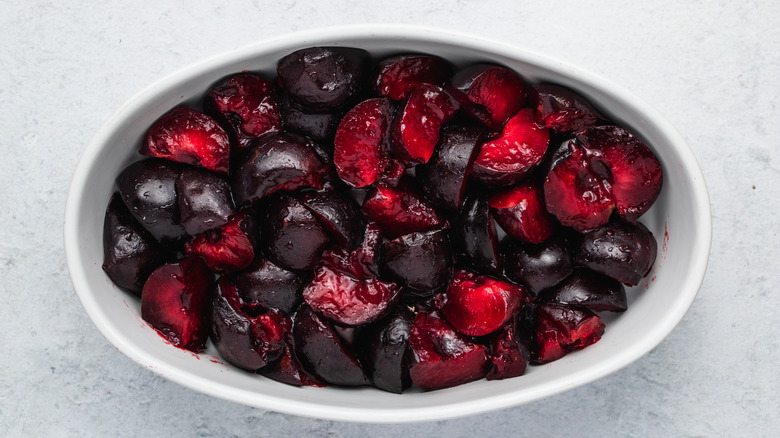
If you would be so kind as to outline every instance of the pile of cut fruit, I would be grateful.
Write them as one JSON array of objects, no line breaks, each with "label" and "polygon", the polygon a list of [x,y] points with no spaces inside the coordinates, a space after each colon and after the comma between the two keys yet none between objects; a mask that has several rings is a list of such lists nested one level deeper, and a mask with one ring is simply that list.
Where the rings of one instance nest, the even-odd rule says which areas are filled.
[{"label": "pile of cut fruit", "polygon": [[223,360],[236,367],[291,385],[371,385],[397,394],[413,385],[424,390],[442,389],[480,379],[503,379],[523,375],[528,364],[544,364],[599,341],[605,329],[600,312],[625,312],[627,305],[625,285],[637,285],[654,263],[658,243],[638,218],[651,207],[662,187],[661,165],[649,148],[627,128],[605,118],[580,93],[558,84],[529,84],[513,70],[496,64],[476,64],[459,69],[439,56],[409,53],[375,61],[364,49],[311,46],[279,59],[276,79],[246,71],[220,79],[196,105],[174,107],[150,126],[139,151],[144,157],[121,170],[105,216],[103,268],[115,285],[140,296],[142,317],[174,346],[201,353],[209,339]]}]

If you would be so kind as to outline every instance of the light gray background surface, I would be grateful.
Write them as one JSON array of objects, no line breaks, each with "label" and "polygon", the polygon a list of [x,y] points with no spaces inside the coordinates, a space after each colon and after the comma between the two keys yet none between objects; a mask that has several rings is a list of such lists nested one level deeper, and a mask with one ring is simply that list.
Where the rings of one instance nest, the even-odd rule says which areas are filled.
[{"label": "light gray background surface", "polygon": [[[4,0],[0,6],[0,303],[0,436],[408,436],[778,436],[780,405],[780,293],[778,221],[780,194],[780,3],[773,1],[544,1],[307,1],[56,1]],[[696,301],[675,331],[654,351],[621,371],[578,389],[519,407],[451,421],[393,426],[329,422],[267,412],[208,397],[160,378],[124,357],[101,336],[82,308],[70,282],[63,254],[62,224],[67,188],[81,152],[99,126],[127,99],[151,81],[204,57],[270,36],[321,26],[365,22],[394,22],[426,25],[468,32],[549,54],[612,79],[649,102],[674,123],[699,159],[711,193],[715,234],[707,276]]]}]

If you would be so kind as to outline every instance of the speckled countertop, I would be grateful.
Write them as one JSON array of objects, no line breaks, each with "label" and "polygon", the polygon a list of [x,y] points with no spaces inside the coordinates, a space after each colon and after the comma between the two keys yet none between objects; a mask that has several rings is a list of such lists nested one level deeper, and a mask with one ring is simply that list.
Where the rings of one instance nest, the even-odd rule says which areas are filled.
[{"label": "speckled countertop", "polygon": [[[0,13],[0,329],[4,353],[0,358],[0,436],[288,436],[394,437],[399,436],[775,436],[780,428],[780,335],[780,257],[778,236],[780,188],[780,3],[773,1],[641,1],[631,0],[538,2],[496,1],[235,1],[71,1],[5,0]],[[649,102],[674,123],[695,153],[703,169],[712,200],[714,236],[708,273],[698,298],[674,332],[651,353],[617,373],[575,390],[511,409],[449,421],[404,425],[367,425],[314,420],[253,409],[200,394],[154,375],[123,356],[100,335],[85,313],[71,285],[64,260],[62,226],[67,187],[80,154],[98,127],[130,96],[151,81],[203,57],[269,36],[322,26],[366,22],[394,22],[426,25],[468,32],[522,46],[563,59],[616,81]]]}]

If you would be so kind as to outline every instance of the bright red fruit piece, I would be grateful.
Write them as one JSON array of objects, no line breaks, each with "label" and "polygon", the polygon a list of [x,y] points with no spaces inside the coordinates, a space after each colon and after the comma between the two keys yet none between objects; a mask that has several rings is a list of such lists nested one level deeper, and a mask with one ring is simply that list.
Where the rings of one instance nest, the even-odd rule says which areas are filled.
[{"label": "bright red fruit piece", "polygon": [[544,304],[536,306],[536,316],[537,320],[534,337],[535,344],[532,354],[532,360],[537,363],[546,363],[559,359],[571,351],[584,348],[600,340],[606,327],[599,316],[584,308],[570,307],[551,304]]},{"label": "bright red fruit piece", "polygon": [[181,106],[173,109],[158,119],[151,127],[140,149],[140,153],[147,156],[163,158],[182,163],[201,166],[212,171],[223,173],[227,173],[229,169],[230,143],[228,135],[220,125],[211,117],[189,108]]},{"label": "bright red fruit piece", "polygon": [[491,141],[484,143],[472,169],[473,175],[476,179],[485,184],[495,186],[504,186],[517,183],[539,164],[547,150],[549,142],[549,130],[537,124],[534,120],[533,109],[526,108],[521,110],[508,121],[499,137]]},{"label": "bright red fruit piece", "polygon": [[536,116],[539,123],[557,132],[565,133],[577,131],[591,127],[602,119],[585,98],[567,87],[551,84],[532,85],[529,95],[529,99],[536,109]]},{"label": "bright red fruit piece", "polygon": [[255,255],[254,246],[252,240],[256,240],[257,225],[252,216],[245,212],[239,212],[228,223],[220,227],[212,229],[197,235],[185,245],[185,252],[189,255],[200,255],[210,269],[218,273],[225,273],[234,272],[248,267],[252,262]]},{"label": "bright red fruit piece", "polygon": [[212,275],[199,257],[189,257],[178,262],[166,264],[157,269],[149,276],[142,290],[141,307],[142,318],[175,346],[196,352],[203,351],[208,334],[208,318]]},{"label": "bright red fruit piece", "polygon": [[485,276],[481,276],[465,270],[460,270],[455,272],[450,282],[441,311],[449,323],[461,333],[472,336],[482,336],[493,332],[509,321],[520,308],[524,304],[529,301],[529,297],[523,287],[515,285]]},{"label": "bright red fruit piece", "polygon": [[426,231],[440,226],[444,221],[433,207],[419,195],[411,190],[410,182],[403,182],[396,187],[392,187],[382,184],[378,184],[368,192],[363,204],[363,212],[380,226],[385,237],[392,239],[417,231]]},{"label": "bright red fruit piece", "polygon": [[333,158],[335,167],[342,180],[354,187],[364,187],[374,183],[384,169],[387,161],[387,137],[390,121],[391,111],[389,101],[383,98],[376,98],[364,101],[357,105],[346,114],[337,128],[334,141],[334,153]]},{"label": "bright red fruit piece", "polygon": [[524,84],[518,75],[511,70],[500,66],[480,64],[465,69],[456,74],[451,81],[453,86],[466,92],[470,100],[485,107],[490,114],[495,126],[502,126],[519,111],[523,104],[526,96]]},{"label": "bright red fruit piece", "polygon": [[420,312],[416,316],[409,337],[409,342],[411,350],[410,375],[413,383],[424,390],[436,390],[455,386],[483,378],[486,374],[490,363],[487,348],[482,345],[470,341],[457,332],[435,312],[431,313]]},{"label": "bright red fruit piece", "polygon": [[443,125],[452,118],[459,107],[458,102],[439,86],[428,84],[422,84],[415,88],[409,95],[406,101],[397,112],[393,120],[391,128],[391,148],[396,158],[409,163],[418,164],[427,162],[431,157],[439,140],[440,130]]},{"label": "bright red fruit piece", "polygon": [[497,223],[509,234],[523,241],[537,244],[546,240],[552,235],[555,225],[554,218],[547,212],[544,202],[538,189],[535,185],[530,182],[526,182],[495,194],[487,201],[493,210]]},{"label": "bright red fruit piece", "polygon": [[410,92],[419,85],[424,83],[438,85],[443,85],[450,76],[452,72],[451,64],[442,58],[430,55],[400,55],[383,60],[378,65],[374,81],[375,87],[379,95],[394,100],[401,100],[407,97]]},{"label": "bright red fruit piece", "polygon": [[210,89],[203,102],[207,112],[219,121],[240,148],[246,148],[253,139],[267,132],[281,130],[281,120],[278,106],[275,98],[276,90],[273,84],[260,76],[250,73],[240,73],[224,80]]}]

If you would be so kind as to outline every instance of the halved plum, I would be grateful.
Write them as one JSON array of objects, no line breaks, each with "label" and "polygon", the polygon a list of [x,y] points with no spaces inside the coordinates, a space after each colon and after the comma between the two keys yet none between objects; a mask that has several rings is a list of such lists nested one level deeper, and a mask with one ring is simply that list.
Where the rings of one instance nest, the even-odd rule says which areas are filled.
[{"label": "halved plum", "polygon": [[328,143],[333,140],[334,135],[344,113],[340,111],[325,113],[309,113],[302,110],[292,103],[291,99],[286,92],[281,92],[279,96],[279,109],[283,128],[285,132],[295,133],[304,135],[316,141],[324,143]]},{"label": "halved plum", "polygon": [[441,127],[454,116],[459,107],[457,101],[441,87],[429,84],[421,84],[413,90],[394,116],[391,127],[391,149],[395,157],[407,163],[414,164],[426,163],[430,159],[439,140]]},{"label": "halved plum", "polygon": [[539,294],[542,290],[552,287],[558,284],[574,272],[572,258],[562,238],[554,237],[540,244],[530,244],[508,237],[501,242],[501,251],[504,264],[504,273],[508,279],[525,285],[534,296]]},{"label": "halved plum", "polygon": [[223,128],[211,117],[187,107],[180,106],[161,116],[152,126],[148,132],[146,138],[139,151],[143,155],[162,158],[181,163],[201,166],[213,171],[227,174],[229,169],[230,145],[229,137]]},{"label": "halved plum", "polygon": [[210,294],[212,275],[199,257],[189,257],[177,262],[165,264],[155,270],[145,282],[141,297],[141,316],[147,322],[174,346],[196,352],[203,351],[208,335],[208,324],[210,309]]},{"label": "halved plum", "polygon": [[165,262],[166,256],[161,246],[155,239],[131,214],[117,192],[111,198],[105,214],[103,233],[103,239],[104,257],[102,267],[114,284],[122,288],[128,289],[140,297],[141,291],[144,283],[151,273]]},{"label": "halved plum", "polygon": [[323,320],[309,306],[302,306],[294,316],[293,333],[296,356],[301,362],[304,368],[324,381],[331,384],[349,386],[359,386],[369,384],[369,380],[365,375],[359,362],[353,353],[335,332],[330,324]]},{"label": "halved plum", "polygon": [[226,277],[237,287],[237,293],[245,306],[253,307],[257,306],[270,309],[276,309],[288,315],[292,314],[302,300],[302,291],[309,279],[306,275],[280,267],[258,253],[250,266],[246,269]]},{"label": "halved plum", "polygon": [[160,242],[165,245],[170,244],[176,245],[184,239],[187,235],[185,228],[180,224],[180,217],[177,192],[175,186],[176,181],[183,168],[180,164],[160,159],[150,158],[138,161],[127,166],[116,178],[116,183],[123,201],[137,221]]},{"label": "halved plum", "polygon": [[529,99],[536,111],[536,119],[538,123],[557,132],[568,133],[582,130],[594,126],[603,119],[583,96],[567,87],[553,84],[539,84],[531,87],[529,94]]},{"label": "halved plum", "polygon": [[260,76],[252,73],[239,73],[221,81],[211,88],[204,99],[204,105],[205,111],[221,124],[238,148],[243,149],[248,147],[252,140],[267,132],[281,130],[281,120],[276,99],[276,88],[271,82]]},{"label": "halved plum", "polygon": [[347,107],[365,87],[369,57],[368,52],[361,49],[345,47],[310,47],[298,50],[280,59],[277,65],[277,71],[281,85],[298,107],[311,112],[324,113],[332,112]]},{"label": "halved plum", "polygon": [[189,235],[193,236],[203,232],[226,224],[234,213],[235,209],[228,181],[222,176],[206,170],[197,168],[185,168],[179,175],[175,184],[175,189],[177,193],[180,222]]},{"label": "halved plum", "polygon": [[313,213],[296,199],[286,195],[279,195],[264,205],[266,214],[261,223],[261,245],[264,249],[265,254],[276,264],[288,269],[297,270],[313,269],[319,261],[322,253],[330,242],[330,237]]},{"label": "halved plum", "polygon": [[489,198],[488,202],[493,211],[496,221],[502,228],[508,234],[518,239],[531,243],[540,243],[546,240],[552,235],[556,225],[554,218],[547,212],[544,202],[537,186],[532,182],[525,182],[515,186],[496,193]]},{"label": "halved plum", "polygon": [[513,71],[504,67],[490,64],[478,64],[462,70],[454,75],[450,83],[455,87],[465,92],[472,101],[485,107],[490,114],[495,126],[502,127],[513,116],[519,111],[526,99],[525,87],[520,77]]},{"label": "halved plum", "polygon": [[452,258],[449,240],[445,231],[440,229],[426,232],[417,232],[404,235],[385,243],[384,247],[385,269],[389,276],[405,287],[419,291],[436,291],[446,285],[452,272]]},{"label": "halved plum", "polygon": [[277,190],[290,191],[305,187],[320,189],[324,186],[328,170],[326,165],[307,138],[296,134],[284,133],[270,133],[263,136],[254,143],[247,156],[231,176],[231,183],[234,197],[237,204],[242,207],[256,202]]},{"label": "halved plum", "polygon": [[361,102],[349,111],[341,121],[336,132],[334,142],[334,164],[340,178],[350,186],[359,188],[373,184],[387,165],[387,145],[391,114],[390,102],[384,98],[374,98]]},{"label": "halved plum", "polygon": [[624,312],[627,308],[627,300],[624,286],[619,282],[607,276],[583,267],[579,267],[574,270],[574,273],[559,284],[542,292],[538,297],[539,301],[562,305],[583,307],[595,312],[607,311],[614,312]]},{"label": "halved plum", "polygon": [[445,221],[432,206],[412,189],[413,184],[412,180],[403,180],[396,188],[383,184],[377,184],[367,194],[362,207],[364,214],[379,225],[385,237],[393,239],[408,233],[425,231],[440,227]]},{"label": "halved plum", "polygon": [[533,109],[525,108],[516,113],[506,124],[500,136],[483,144],[473,167],[472,173],[475,179],[489,186],[506,186],[519,182],[532,170],[538,166],[544,156],[549,144],[549,130],[535,123]]},{"label": "halved plum", "polygon": [[402,306],[397,308],[391,315],[366,327],[360,334],[358,342],[361,346],[360,355],[365,371],[372,379],[373,385],[380,389],[400,394],[404,390],[411,386],[411,380],[409,373],[408,353],[409,349],[409,337],[415,315],[407,308]]},{"label": "halved plum", "polygon": [[442,128],[440,141],[436,148],[432,157],[426,164],[419,165],[415,169],[417,179],[424,195],[434,204],[439,207],[452,210],[459,210],[464,200],[467,180],[473,164],[479,150],[479,146],[486,133],[486,129],[471,126],[448,125]]},{"label": "halved plum", "polygon": [[360,207],[353,199],[343,192],[332,190],[307,193],[301,197],[301,203],[309,209],[321,223],[341,245],[350,248],[355,248],[360,245],[365,231],[366,219]]},{"label": "halved plum", "polygon": [[210,337],[220,356],[228,362],[240,368],[251,371],[256,371],[281,357],[285,347],[284,341],[287,333],[291,331],[291,320],[278,311],[261,309],[255,307],[247,308],[241,300],[236,285],[224,276],[218,280],[215,294],[212,300],[212,308]]},{"label": "halved plum", "polygon": [[384,59],[377,66],[373,82],[375,88],[379,95],[393,100],[403,100],[419,85],[423,84],[444,85],[452,74],[452,65],[444,59],[437,56],[421,54],[406,54]]},{"label": "halved plum", "polygon": [[483,378],[486,374],[490,365],[488,351],[486,347],[472,341],[460,334],[435,312],[417,312],[409,336],[409,342],[411,350],[410,361],[410,376],[413,383],[424,390],[436,390],[455,386]]},{"label": "halved plum", "polygon": [[198,255],[202,257],[209,268],[217,273],[225,273],[234,272],[248,267],[255,258],[255,246],[258,240],[257,232],[258,225],[253,215],[245,211],[236,214],[225,224],[197,235],[185,245],[185,253],[189,255]]},{"label": "halved plum", "polygon": [[536,363],[547,363],[559,359],[572,351],[584,348],[600,340],[605,328],[605,326],[600,317],[588,309],[550,304],[540,304],[535,307],[535,317],[536,321],[534,333],[534,343],[531,354],[532,361]]},{"label": "halved plum", "polygon": [[525,303],[530,301],[530,297],[523,287],[464,270],[457,270],[453,276],[450,282],[441,311],[446,320],[459,332],[471,336],[483,336],[493,332],[508,322]]},{"label": "halved plum", "polygon": [[490,214],[489,204],[486,200],[472,193],[466,198],[460,211],[452,221],[451,229],[451,242],[455,251],[456,258],[462,265],[478,272],[498,274],[500,270],[500,257],[497,233]]},{"label": "halved plum", "polygon": [[630,286],[637,285],[640,281],[649,271],[657,257],[657,243],[652,233],[641,223],[632,224],[620,221],[616,221],[588,233],[583,238],[576,255],[576,261],[581,264]]}]

